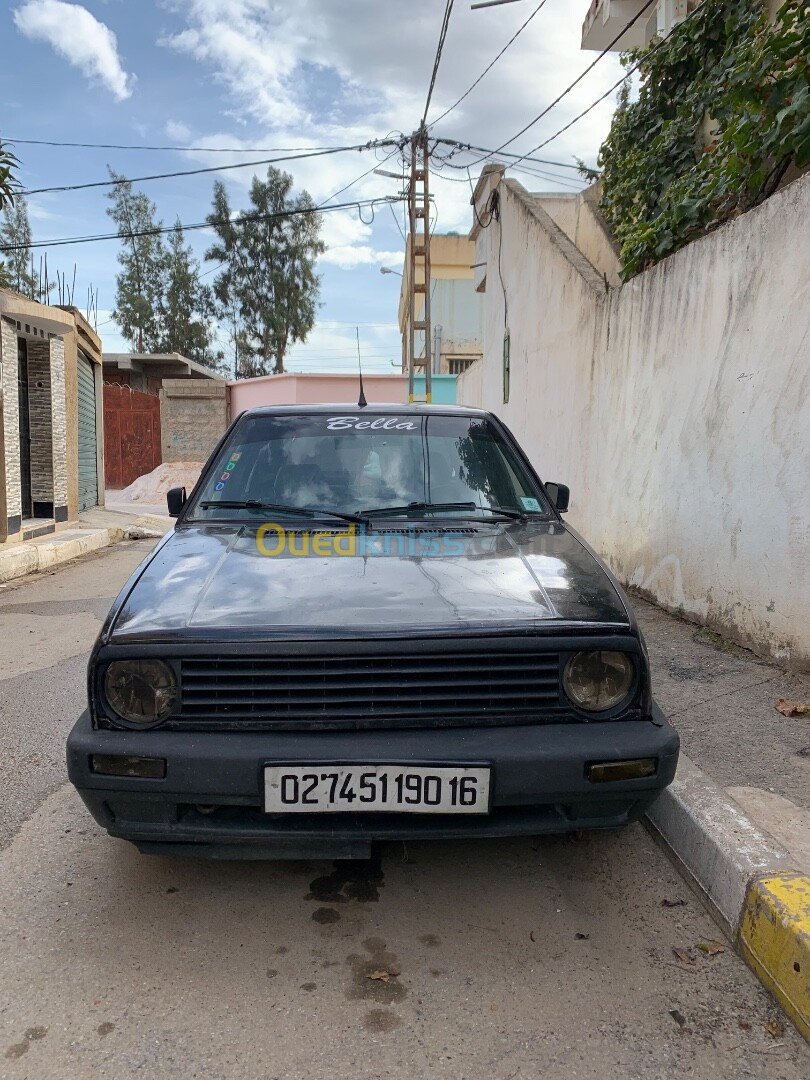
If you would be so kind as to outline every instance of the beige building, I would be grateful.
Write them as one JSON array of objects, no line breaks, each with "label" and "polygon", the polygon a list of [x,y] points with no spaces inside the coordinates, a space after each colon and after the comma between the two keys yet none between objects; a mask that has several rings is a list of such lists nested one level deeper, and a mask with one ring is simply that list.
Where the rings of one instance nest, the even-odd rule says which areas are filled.
[{"label": "beige building", "polygon": [[[483,304],[474,287],[475,244],[465,236],[453,234],[434,234],[431,239],[431,305],[433,373],[458,375],[482,356],[483,328]],[[399,307],[399,326],[402,336],[402,370],[407,371],[410,310],[410,235],[407,240]],[[424,331],[416,331],[416,346],[417,366],[424,367]],[[417,294],[416,322],[423,318],[424,294]]]},{"label": "beige building", "polygon": [[77,309],[43,305],[11,291],[0,289],[0,543],[20,541],[59,530],[78,517],[79,513],[104,502],[101,349],[100,339]]}]

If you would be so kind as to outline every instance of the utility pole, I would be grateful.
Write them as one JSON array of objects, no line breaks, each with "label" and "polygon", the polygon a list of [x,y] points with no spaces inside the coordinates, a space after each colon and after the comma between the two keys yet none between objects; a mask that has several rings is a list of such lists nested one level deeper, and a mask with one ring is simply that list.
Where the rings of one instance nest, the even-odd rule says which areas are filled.
[{"label": "utility pole", "polygon": [[[432,403],[431,376],[432,372],[431,353],[430,270],[430,233],[429,214],[430,204],[429,181],[429,152],[427,128],[423,122],[411,138],[411,174],[409,192],[409,269],[410,273],[409,294],[408,390],[410,403],[415,402],[414,387],[415,368],[418,359],[424,364],[425,382],[425,402]],[[416,332],[424,332],[424,359],[416,357]],[[417,319],[419,308],[419,297],[423,298],[421,318]]]}]

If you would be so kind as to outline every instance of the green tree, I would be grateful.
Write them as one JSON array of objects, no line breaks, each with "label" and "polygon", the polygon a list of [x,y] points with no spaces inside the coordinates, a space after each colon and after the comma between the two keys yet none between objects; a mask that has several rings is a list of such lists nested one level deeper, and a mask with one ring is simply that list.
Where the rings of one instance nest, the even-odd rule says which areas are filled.
[{"label": "green tree", "polygon": [[270,166],[265,181],[255,176],[251,185],[249,210],[233,216],[224,184],[215,181],[212,212],[207,219],[218,237],[204,257],[221,263],[223,268],[214,281],[214,292],[221,314],[230,320],[237,348],[236,378],[283,372],[287,349],[297,341],[304,341],[314,324],[321,282],[315,271],[315,260],[326,248],[320,239],[321,221],[307,192],[292,196],[293,177]]},{"label": "green tree", "polygon": [[163,225],[157,217],[157,208],[145,194],[134,191],[130,182],[109,168],[111,179],[117,182],[107,195],[111,203],[106,212],[117,226],[119,235],[124,242],[118,256],[120,270],[116,277],[116,301],[113,316],[125,337],[138,352],[164,352],[163,299],[166,288],[168,254],[162,236],[157,232]]},{"label": "green tree", "polygon": [[[18,163],[17,158],[0,141],[0,209],[4,209],[9,206],[13,206],[14,201],[15,185],[14,170]],[[0,261],[0,287],[13,287],[13,277],[8,271],[3,261]]]},{"label": "green tree", "polygon": [[31,270],[31,242],[32,238],[26,201],[22,195],[17,195],[13,203],[6,203],[0,223],[0,246],[14,248],[4,253],[5,269],[9,287],[31,299],[35,297],[37,281]]},{"label": "green tree", "polygon": [[116,278],[116,305],[113,314],[124,335],[138,352],[178,352],[208,366],[217,367],[223,357],[214,350],[215,329],[212,322],[215,311],[213,292],[202,283],[199,264],[185,240],[180,222],[170,231],[168,244],[160,231],[164,225],[157,215],[157,208],[145,194],[134,191],[131,182],[109,170],[116,183],[108,195],[111,204],[107,212],[117,226],[123,243],[117,259],[121,268]]},{"label": "green tree", "polygon": [[186,244],[179,220],[170,234],[166,255],[165,288],[160,300],[160,310],[165,351],[176,351],[196,361],[212,367],[218,366],[223,354],[214,352],[215,331],[213,321],[215,310],[213,291],[201,282],[199,264]]}]

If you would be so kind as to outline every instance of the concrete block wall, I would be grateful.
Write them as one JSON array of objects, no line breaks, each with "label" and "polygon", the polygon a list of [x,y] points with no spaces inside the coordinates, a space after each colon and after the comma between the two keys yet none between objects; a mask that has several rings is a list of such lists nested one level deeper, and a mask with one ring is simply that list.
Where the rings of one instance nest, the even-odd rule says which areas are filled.
[{"label": "concrete block wall", "polygon": [[[458,402],[493,409],[515,433],[544,479],[571,484],[571,523],[605,556],[620,579],[667,608],[674,609],[759,652],[798,669],[810,667],[810,625],[806,609],[806,585],[810,571],[810,459],[806,434],[810,429],[810,367],[807,362],[807,284],[810,279],[810,247],[799,240],[799,225],[810,217],[810,177],[796,180],[757,208],[696,241],[618,288],[605,289],[604,280],[530,195],[512,181],[500,182],[501,222],[479,233],[475,262],[486,262],[485,358],[458,379]],[[504,294],[498,275],[499,252],[507,298],[511,353],[510,401],[503,403]],[[489,191],[477,192],[480,215]]]},{"label": "concrete block wall", "polygon": [[229,404],[227,384],[203,380],[179,379],[165,379],[160,393],[161,411],[161,436],[162,458],[164,463],[181,462],[204,462],[229,424]]}]

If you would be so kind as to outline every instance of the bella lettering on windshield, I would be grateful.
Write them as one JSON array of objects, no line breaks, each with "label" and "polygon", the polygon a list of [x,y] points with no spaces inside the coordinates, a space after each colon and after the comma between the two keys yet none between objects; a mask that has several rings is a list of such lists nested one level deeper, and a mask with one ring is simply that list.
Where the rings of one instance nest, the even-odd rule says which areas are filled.
[{"label": "bella lettering on windshield", "polygon": [[327,419],[327,429],[331,431],[351,429],[360,430],[416,430],[417,426],[415,423],[394,417],[379,417],[373,421],[363,420],[359,417],[343,416]]}]

